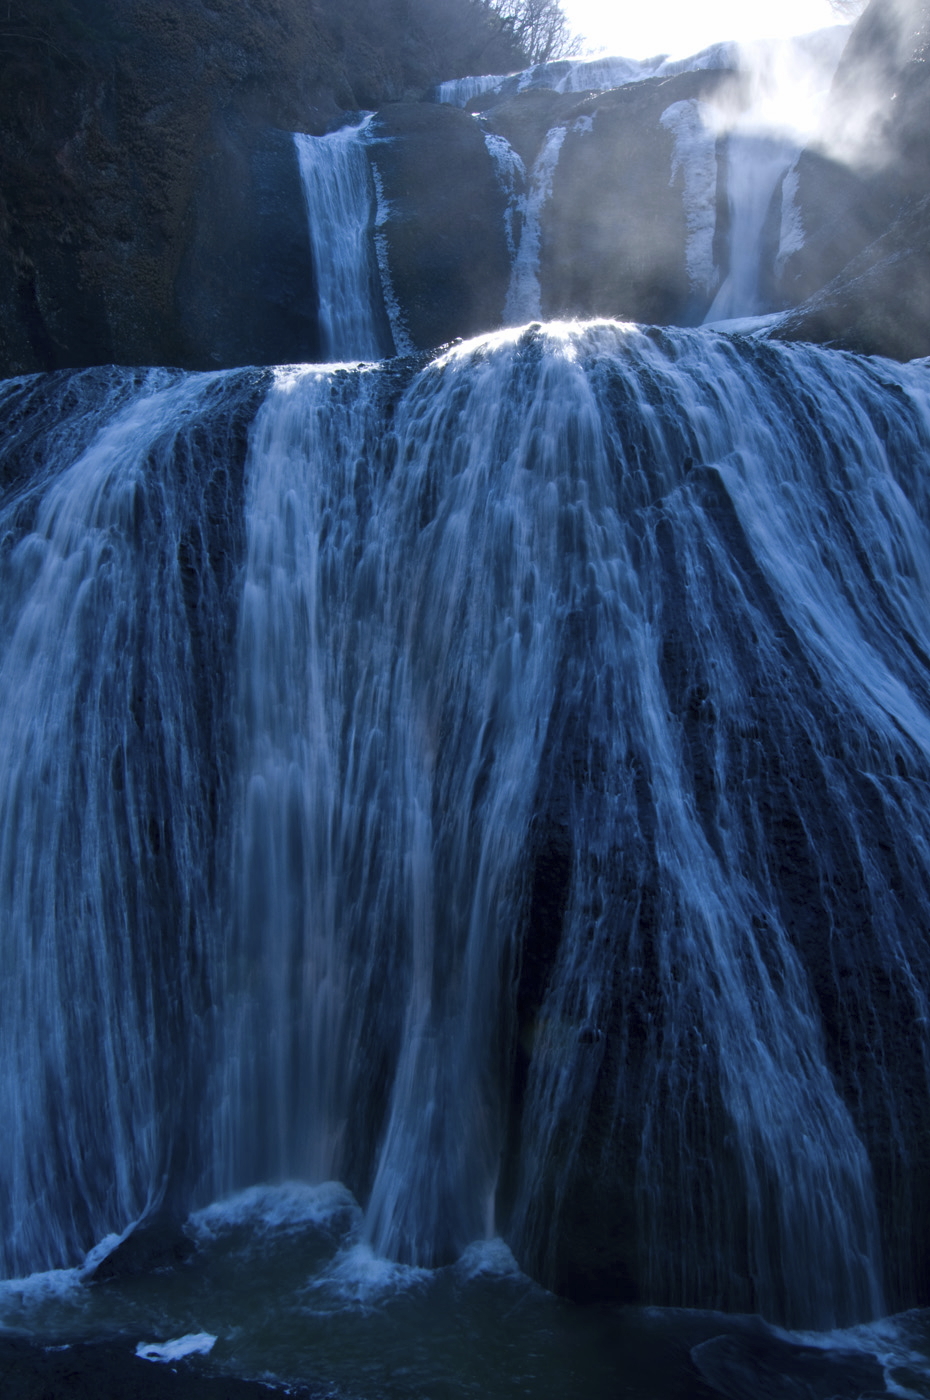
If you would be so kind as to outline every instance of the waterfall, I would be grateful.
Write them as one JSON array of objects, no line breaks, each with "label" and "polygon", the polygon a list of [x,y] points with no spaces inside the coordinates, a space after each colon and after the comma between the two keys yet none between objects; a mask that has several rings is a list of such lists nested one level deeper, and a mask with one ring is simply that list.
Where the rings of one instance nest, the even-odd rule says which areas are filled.
[{"label": "waterfall", "polygon": [[435,90],[436,103],[464,107],[476,96],[495,91],[507,82],[509,75],[482,75],[449,80],[438,84]]},{"label": "waterfall", "polygon": [[295,132],[294,139],[305,196],[318,293],[320,334],[324,357],[329,362],[377,359],[395,349],[380,322],[385,319],[373,240],[375,216],[374,189],[364,142],[369,115],[360,125],[349,125],[319,138]]},{"label": "waterfall", "polygon": [[[217,967],[216,867],[223,795],[222,773],[203,755],[223,752],[226,723],[224,637],[231,579],[227,554],[236,534],[235,438],[253,409],[248,374],[185,376],[110,370],[3,384],[5,498],[0,516],[0,932],[0,1107],[15,1133],[0,1162],[0,1267],[5,1276],[73,1263],[100,1237],[191,1188],[191,1147],[210,1057],[211,978]],[[9,465],[33,467],[26,479],[10,482]]]},{"label": "waterfall", "polygon": [[[548,132],[530,174],[527,191],[522,202],[522,230],[511,270],[511,277],[504,309],[504,322],[508,325],[520,324],[542,316],[542,291],[539,274],[541,219],[544,207],[551,195],[553,178],[568,127],[560,124]],[[511,213],[509,225],[512,230],[514,220]]]},{"label": "waterfall", "polygon": [[341,1178],[364,1203],[364,1239],[391,1259],[435,1266],[497,1229],[541,1279],[562,1288],[589,1247],[648,1302],[753,1311],[793,1325],[828,1327],[880,1314],[884,1294],[909,1299],[928,1178],[919,1138],[930,1063],[926,927],[930,898],[929,390],[926,369],[691,331],[649,331],[597,322],[505,332],[459,346],[420,369],[412,363],[201,375],[90,371],[5,384],[0,629],[0,1104],[17,1129],[0,1161],[4,1274],[62,1265],[165,1200],[176,1211],[257,1180]]},{"label": "waterfall", "polygon": [[[792,218],[792,174],[803,147],[817,140],[829,88],[849,32],[840,26],[798,38],[739,46],[739,67],[748,90],[748,104],[736,114],[722,109],[710,115],[710,126],[726,134],[727,191],[730,214],[728,271],[704,319],[706,324],[753,316],[773,310],[766,282],[775,264],[804,241],[796,216]],[[771,221],[779,222],[781,236],[768,237]]]},{"label": "waterfall", "polygon": [[796,143],[759,134],[732,132],[727,141],[727,184],[731,223],[729,240],[730,254],[729,270],[706,315],[707,323],[754,316],[772,308],[766,303],[762,283],[765,228],[776,191],[801,151]]},{"label": "waterfall", "polygon": [[681,73],[711,69],[728,70],[738,68],[738,46],[730,43],[714,44],[692,56],[674,60],[664,55],[645,60],[605,56],[553,60],[537,64],[521,72],[507,75],[485,75],[455,79],[438,84],[434,91],[434,100],[438,103],[464,107],[476,97],[485,95],[504,96],[534,88],[546,88],[562,94],[607,91],[627,84],[643,82],[651,78],[672,76]]},{"label": "waterfall", "polygon": [[505,236],[512,268],[521,242],[526,203],[526,170],[523,161],[507,140],[498,134],[485,131],[484,136],[485,146],[493,161],[499,184],[507,200],[504,217]]}]

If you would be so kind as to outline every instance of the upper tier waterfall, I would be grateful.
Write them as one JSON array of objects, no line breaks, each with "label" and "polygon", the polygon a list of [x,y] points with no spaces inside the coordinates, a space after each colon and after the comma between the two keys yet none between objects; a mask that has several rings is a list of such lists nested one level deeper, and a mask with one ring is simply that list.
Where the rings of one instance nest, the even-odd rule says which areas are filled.
[{"label": "upper tier waterfall", "polygon": [[665,54],[644,61],[621,57],[567,58],[539,63],[521,72],[507,75],[486,75],[449,80],[436,86],[434,97],[437,102],[464,107],[475,98],[489,93],[505,96],[534,89],[547,88],[561,94],[611,90],[629,83],[643,82],[651,78],[671,76],[683,72],[730,68],[738,66],[738,52],[735,44],[724,43],[713,45],[688,58],[672,59]]},{"label": "upper tier waterfall", "polygon": [[382,292],[373,239],[375,216],[375,190],[364,143],[368,118],[359,125],[349,125],[320,138],[295,132],[294,138],[304,192],[317,286],[320,338],[324,359],[331,362],[378,358],[395,350],[385,324]]},{"label": "upper tier waterfall", "polygon": [[[686,60],[636,63],[623,59],[561,60],[501,78],[460,79],[440,86],[435,95],[445,108],[434,124],[378,117],[399,147],[396,182],[386,189],[384,236],[388,263],[396,264],[402,296],[418,316],[425,286],[439,290],[449,278],[463,278],[462,308],[483,301],[483,329],[541,319],[599,315],[664,324],[706,324],[783,311],[800,292],[796,263],[810,232],[797,204],[799,157],[826,163],[824,110],[849,29],[840,26],[796,39],[716,46]],[[463,161],[471,161],[467,118],[451,110],[466,102],[486,144],[485,161],[498,177],[493,183],[477,162],[468,165],[471,199],[460,202],[451,188],[436,202],[443,143]],[[414,343],[421,349],[452,338],[462,323],[451,317]],[[440,212],[447,205],[456,211],[447,221]]]},{"label": "upper tier waterfall", "polygon": [[704,319],[708,323],[753,316],[773,310],[766,281],[785,254],[792,219],[788,178],[805,144],[819,137],[826,98],[848,34],[839,28],[795,39],[744,46],[739,53],[751,94],[745,106],[735,113],[722,110],[711,114],[711,125],[726,133],[726,184],[729,213],[727,273]]},{"label": "upper tier waterfall", "polygon": [[430,362],[198,375],[98,369],[1,385],[0,636],[0,1105],[16,1129],[0,1159],[2,1266],[6,1276],[76,1262],[98,1238],[159,1207],[175,1212],[260,1179],[345,1180],[365,1205],[364,1235],[376,1251],[411,1264],[441,1264],[496,1228],[525,1264],[552,1285],[670,1303],[757,1311],[782,1322],[824,1327],[874,1316],[921,1287],[928,1180],[922,1126],[929,1058],[930,502],[930,392],[925,365],[898,366],[806,348],[597,322],[505,332],[459,346]]}]

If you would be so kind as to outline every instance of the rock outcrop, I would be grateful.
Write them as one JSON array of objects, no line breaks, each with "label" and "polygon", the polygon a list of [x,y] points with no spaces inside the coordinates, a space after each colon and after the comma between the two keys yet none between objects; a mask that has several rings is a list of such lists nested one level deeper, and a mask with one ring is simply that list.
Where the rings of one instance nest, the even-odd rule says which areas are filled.
[{"label": "rock outcrop", "polygon": [[787,316],[774,333],[779,339],[811,341],[866,354],[880,354],[900,361],[930,355],[930,196],[904,207],[887,231],[866,246],[832,279]]},{"label": "rock outcrop", "polygon": [[303,202],[293,196],[297,167],[276,131],[326,132],[358,109],[424,95],[432,83],[474,63],[519,67],[520,55],[502,36],[483,35],[466,0],[433,4],[420,0],[267,0],[244,7],[230,0],[49,0],[38,10],[25,0],[10,0],[0,41],[0,374],[107,363],[161,363],[196,368],[315,357],[315,302],[307,254],[294,226]]},{"label": "rock outcrop", "polygon": [[540,280],[544,289],[543,312],[548,317],[603,315],[652,324],[697,324],[704,318],[718,283],[723,252],[719,232],[726,220],[723,154],[710,131],[700,127],[700,104],[717,97],[735,82],[733,73],[707,70],[631,84],[592,98],[580,106],[567,130],[542,223]]},{"label": "rock outcrop", "polygon": [[[700,105],[730,89],[737,79],[729,70],[705,70],[633,83],[601,93],[561,93],[539,86],[474,100],[475,116],[450,106],[394,105],[379,111],[370,153],[380,176],[385,203],[384,234],[391,282],[413,347],[423,349],[508,324],[543,318],[607,316],[650,323],[699,324],[725,269],[725,152],[709,130],[701,128]],[[521,269],[536,291],[519,290]]]},{"label": "rock outcrop", "polygon": [[471,336],[500,324],[510,273],[510,258],[505,237],[505,194],[495,177],[494,166],[475,119],[455,107],[420,104],[394,104],[379,111],[370,152],[390,215],[384,224],[388,269],[408,338],[413,347],[423,351],[454,338]]},{"label": "rock outcrop", "polygon": [[797,201],[805,234],[804,246],[784,263],[780,292],[784,305],[796,308],[775,333],[781,339],[814,341],[842,348],[903,359],[930,354],[930,108],[930,6],[926,0],[872,0],[849,40],[834,82],[823,151],[806,151],[799,164]]}]

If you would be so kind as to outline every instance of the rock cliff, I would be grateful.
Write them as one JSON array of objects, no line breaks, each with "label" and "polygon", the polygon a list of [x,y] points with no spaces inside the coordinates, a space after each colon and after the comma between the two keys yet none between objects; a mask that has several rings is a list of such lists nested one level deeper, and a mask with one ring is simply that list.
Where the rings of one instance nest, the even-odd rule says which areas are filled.
[{"label": "rock cliff", "polygon": [[798,167],[798,203],[805,234],[804,246],[786,262],[780,291],[784,304],[797,308],[775,333],[783,339],[813,341],[861,352],[903,359],[930,354],[930,56],[930,7],[925,0],[872,0],[853,32],[835,79],[823,149],[806,151]]},{"label": "rock cliff", "polygon": [[521,55],[504,38],[483,32],[467,0],[428,5],[424,0],[257,0],[247,6],[224,0],[10,0],[0,36],[0,372],[6,374],[115,361],[205,367],[314,356],[315,305],[305,237],[293,221],[303,217],[293,153],[275,131],[322,132],[345,121],[347,112],[424,94],[437,79],[480,65],[519,67]]}]

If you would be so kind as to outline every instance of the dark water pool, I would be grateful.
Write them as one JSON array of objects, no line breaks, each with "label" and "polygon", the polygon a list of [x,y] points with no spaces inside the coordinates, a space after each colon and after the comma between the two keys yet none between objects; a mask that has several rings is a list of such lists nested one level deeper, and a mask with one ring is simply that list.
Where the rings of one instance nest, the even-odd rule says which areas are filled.
[{"label": "dark water pool", "polygon": [[313,1394],[343,1400],[510,1400],[714,1400],[848,1400],[884,1395],[930,1397],[930,1313],[914,1312],[840,1333],[812,1335],[780,1332],[755,1319],[706,1311],[573,1305],[548,1293],[521,1273],[501,1240],[477,1242],[452,1266],[431,1272],[379,1260],[358,1237],[359,1210],[346,1191],[333,1185],[256,1188],[192,1216],[186,1230],[197,1247],[183,1265],[103,1282],[90,1281],[91,1272],[114,1240],[93,1251],[84,1268],[0,1283],[0,1329],[50,1348],[74,1348],[98,1338],[124,1339],[159,1363],[192,1376],[234,1377],[309,1387]]}]

